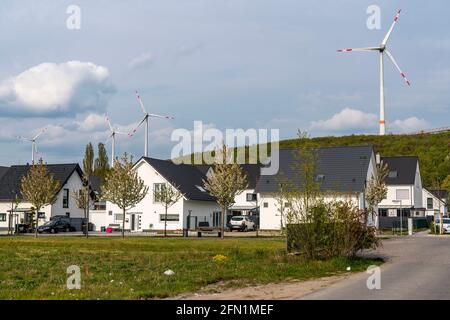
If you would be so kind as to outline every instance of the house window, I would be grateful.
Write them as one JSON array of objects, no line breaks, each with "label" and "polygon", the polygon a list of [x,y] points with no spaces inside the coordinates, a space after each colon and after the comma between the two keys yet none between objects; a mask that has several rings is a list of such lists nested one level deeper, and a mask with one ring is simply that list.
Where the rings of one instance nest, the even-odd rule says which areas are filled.
[{"label": "house window", "polygon": [[160,214],[160,222],[165,222],[163,221],[172,222],[178,222],[179,220],[179,214],[167,214],[167,220],[165,214]]},{"label": "house window", "polygon": [[247,193],[246,196],[246,198],[248,202],[252,202],[257,201],[257,194],[253,193]]},{"label": "house window", "polygon": [[433,199],[431,198],[427,198],[427,209],[433,209]]},{"label": "house window", "polygon": [[0,222],[5,222],[6,220],[6,213],[0,213]]},{"label": "house window", "polygon": [[268,202],[264,202],[263,205],[264,208],[268,208]]},{"label": "house window", "polygon": [[409,190],[407,189],[397,189],[396,192],[396,199],[399,200],[408,200],[409,198]]},{"label": "house window", "polygon": [[70,212],[66,212],[66,217],[70,218]]},{"label": "house window", "polygon": [[165,187],[165,183],[154,183],[153,188],[153,195],[154,203],[158,203],[162,201],[158,195]]},{"label": "house window", "polygon": [[63,208],[69,208],[69,189],[63,189]]},{"label": "house window", "polygon": [[379,212],[380,216],[384,217],[388,216],[388,210],[386,209],[379,209]]},{"label": "house window", "polygon": [[109,210],[108,213],[109,216],[112,216],[113,215],[113,211],[111,210]]},{"label": "house window", "polygon": [[389,171],[388,177],[391,178],[397,178],[398,176],[398,172],[396,171]]},{"label": "house window", "polygon": [[45,219],[45,212],[38,212],[38,219]]},{"label": "house window", "polygon": [[323,182],[325,177],[323,174],[320,174],[315,177],[315,182]]},{"label": "house window", "polygon": [[123,214],[114,214],[114,220],[118,221],[122,221],[123,219]]}]

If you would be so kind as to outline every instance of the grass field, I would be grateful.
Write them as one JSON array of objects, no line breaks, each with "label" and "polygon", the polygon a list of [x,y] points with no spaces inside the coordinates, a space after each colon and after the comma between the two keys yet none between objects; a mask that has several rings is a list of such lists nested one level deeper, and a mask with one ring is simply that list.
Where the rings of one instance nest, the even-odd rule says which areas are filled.
[{"label": "grass field", "polygon": [[[155,239],[134,237],[125,239],[115,238],[45,237],[35,239],[30,237],[0,237],[0,299],[126,299],[159,298],[171,296],[181,293],[195,291],[207,285],[229,280],[239,280],[232,282],[234,286],[266,283],[294,279],[308,279],[345,272],[349,265],[352,271],[362,271],[369,265],[382,263],[374,260],[336,258],[330,261],[318,261],[306,263],[299,256],[288,256],[283,252],[284,242],[279,239]],[[81,269],[81,290],[68,290],[65,285],[68,277],[66,270],[69,265],[78,265]],[[213,257],[219,254],[225,255],[228,259],[223,262],[214,261]],[[176,273],[171,276],[163,275],[168,268]]]}]

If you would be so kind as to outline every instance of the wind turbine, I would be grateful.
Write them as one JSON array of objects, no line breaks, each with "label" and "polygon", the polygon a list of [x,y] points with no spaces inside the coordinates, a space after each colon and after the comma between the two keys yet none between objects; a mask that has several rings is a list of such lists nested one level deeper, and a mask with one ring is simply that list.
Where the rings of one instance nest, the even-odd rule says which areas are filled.
[{"label": "wind turbine", "polygon": [[41,136],[45,131],[46,133],[47,128],[43,128],[39,133],[32,138],[28,138],[20,136],[17,136],[18,139],[32,143],[32,164],[36,163],[35,162],[35,153],[38,153],[37,149],[37,145],[36,142],[37,138]]},{"label": "wind turbine", "polygon": [[127,135],[127,133],[121,132],[114,128],[111,123],[109,118],[106,114],[106,120],[107,122],[111,133],[106,142],[107,142],[111,139],[112,140],[111,163],[111,168],[115,167],[114,166],[115,156],[115,139],[117,134]]},{"label": "wind turbine", "polygon": [[136,90],[136,96],[142,110],[144,114],[143,118],[136,128],[129,134],[130,137],[134,135],[140,126],[145,122],[145,143],[144,156],[148,158],[148,122],[150,117],[168,119],[174,119],[174,117],[170,116],[166,116],[148,113],[146,110],[141,98],[138,92]]},{"label": "wind turbine", "polygon": [[380,124],[379,133],[381,135],[386,135],[385,118],[385,108],[384,85],[384,52],[389,59],[400,73],[401,76],[409,87],[411,84],[405,74],[400,68],[398,64],[393,56],[388,50],[386,46],[388,42],[392,32],[398,20],[401,10],[398,11],[390,28],[379,46],[375,47],[357,48],[351,49],[353,48],[338,50],[338,52],[368,51],[374,51],[379,52],[380,70],[380,117],[379,126]]}]

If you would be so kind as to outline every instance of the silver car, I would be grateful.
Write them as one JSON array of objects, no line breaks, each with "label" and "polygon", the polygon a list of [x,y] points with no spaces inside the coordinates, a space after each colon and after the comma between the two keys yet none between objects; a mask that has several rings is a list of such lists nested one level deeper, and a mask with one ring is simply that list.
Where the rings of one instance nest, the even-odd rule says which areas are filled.
[{"label": "silver car", "polygon": [[[450,233],[450,218],[443,218],[443,229],[444,233]],[[435,224],[439,229],[440,226],[440,219],[436,219]]]},{"label": "silver car", "polygon": [[236,230],[244,231],[255,230],[255,223],[247,216],[233,216],[229,222],[229,226],[231,231]]}]

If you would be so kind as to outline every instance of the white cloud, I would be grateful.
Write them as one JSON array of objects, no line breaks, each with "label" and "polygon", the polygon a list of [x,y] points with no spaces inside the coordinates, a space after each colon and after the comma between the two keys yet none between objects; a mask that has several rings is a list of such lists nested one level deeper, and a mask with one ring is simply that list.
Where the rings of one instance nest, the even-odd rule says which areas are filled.
[{"label": "white cloud", "polygon": [[[370,113],[366,113],[360,110],[346,108],[341,111],[330,118],[325,120],[312,121],[310,125],[309,130],[327,134],[340,133],[344,134],[359,133],[373,133],[373,129],[378,128],[378,115]],[[408,133],[417,132],[424,129],[429,128],[429,124],[426,120],[415,117],[410,117],[403,120],[399,119],[392,121],[388,120],[386,125],[388,133]]]},{"label": "white cloud", "polygon": [[136,69],[150,65],[154,63],[155,62],[155,58],[154,55],[149,52],[145,53],[143,53],[139,56],[135,58],[130,61],[129,66],[132,69]]},{"label": "white cloud", "polygon": [[421,130],[429,128],[429,124],[426,120],[417,118],[418,117],[411,117],[403,120],[396,120],[391,124],[391,128],[390,129],[388,125],[388,131],[398,132],[403,133],[412,133],[421,131]]},{"label": "white cloud", "polygon": [[340,112],[334,115],[330,119],[324,120],[312,121],[310,127],[311,130],[329,131],[339,132],[351,130],[359,130],[368,128],[372,128],[376,127],[378,120],[378,116],[374,114],[368,113],[358,110],[349,108],[345,108]]},{"label": "white cloud", "polygon": [[77,121],[76,124],[79,129],[79,130],[87,132],[97,131],[102,129],[106,129],[107,128],[107,124],[105,116],[103,115],[92,113],[93,114],[89,114],[86,118],[81,121]]},{"label": "white cloud", "polygon": [[89,110],[103,110],[106,104],[105,96],[114,90],[109,83],[109,70],[105,67],[96,65],[90,62],[70,61],[63,63],[42,63],[4,81],[0,85],[0,109],[3,113],[36,116],[54,116],[64,114],[75,114]]}]

